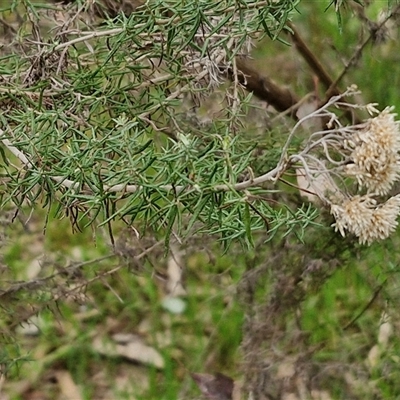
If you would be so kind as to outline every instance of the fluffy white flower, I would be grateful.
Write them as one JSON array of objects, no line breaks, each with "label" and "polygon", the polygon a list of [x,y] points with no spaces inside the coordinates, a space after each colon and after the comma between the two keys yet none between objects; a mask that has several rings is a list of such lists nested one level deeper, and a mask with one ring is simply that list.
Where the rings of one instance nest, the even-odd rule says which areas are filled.
[{"label": "fluffy white flower", "polygon": [[391,198],[385,203],[377,205],[376,201],[369,196],[358,196],[358,195],[346,200],[341,205],[331,204],[331,211],[336,221],[333,225],[336,231],[338,231],[344,236],[347,231],[358,237],[361,244],[371,244],[373,241],[386,239],[395,229],[398,223],[396,219],[400,211],[400,194]]},{"label": "fluffy white flower", "polygon": [[387,194],[394,182],[400,178],[400,139],[399,122],[395,120],[395,114],[391,112],[393,108],[387,108],[377,116],[368,120],[364,127],[353,135],[351,140],[347,140],[346,145],[351,148],[350,159],[351,162],[345,166],[345,173],[356,178],[360,186],[364,187],[371,193],[375,193],[381,195]]}]

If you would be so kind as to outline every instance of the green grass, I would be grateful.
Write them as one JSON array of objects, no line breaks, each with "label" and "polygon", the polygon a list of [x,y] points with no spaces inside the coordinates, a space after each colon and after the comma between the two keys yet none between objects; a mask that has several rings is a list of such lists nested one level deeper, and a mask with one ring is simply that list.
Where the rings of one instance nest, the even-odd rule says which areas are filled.
[{"label": "green grass", "polygon": [[[234,264],[230,257],[221,257],[213,264],[199,254],[194,253],[188,260],[186,283],[188,295],[184,297],[187,307],[182,315],[174,315],[163,309],[161,302],[164,293],[157,279],[152,278],[152,265],[144,263],[145,270],[138,273],[125,264],[117,274],[105,279],[96,280],[79,295],[56,303],[46,301],[51,297],[49,292],[39,300],[40,291],[31,293],[26,299],[27,304],[41,308],[38,334],[31,337],[18,330],[12,336],[14,344],[9,344],[7,357],[14,358],[18,352],[32,361],[20,362],[11,369],[6,389],[13,399],[22,398],[11,382],[28,379],[32,390],[37,390],[46,398],[52,398],[57,391],[57,385],[47,380],[52,371],[67,370],[80,389],[84,399],[94,399],[99,397],[99,386],[93,378],[102,372],[107,378],[101,383],[118,399],[131,398],[132,393],[137,393],[137,399],[176,399],[182,389],[182,382],[186,382],[186,394],[194,396],[197,390],[189,379],[187,371],[202,371],[208,368],[233,374],[237,358],[237,349],[240,343],[243,311],[235,301],[233,290],[241,274],[242,268]],[[71,257],[79,256],[79,261],[89,260],[103,256],[111,251],[99,234],[94,242],[89,232],[72,234],[67,221],[49,220],[43,251],[51,255],[53,262],[44,266],[41,275],[45,275],[72,262]],[[161,370],[133,364],[121,357],[109,357],[100,355],[92,346],[93,337],[100,334],[107,336],[122,332],[139,333],[147,344],[160,351],[165,361],[165,368]],[[44,220],[36,219],[34,226],[35,233],[25,233],[15,224],[10,231],[10,244],[3,249],[5,261],[10,268],[10,277],[15,277],[17,273],[23,276],[24,269],[35,256],[23,243],[38,240]],[[144,389],[133,381],[122,390],[114,383],[122,375],[123,365],[128,371],[134,366],[148,377],[148,389]],[[81,269],[87,280],[106,271],[125,261],[113,259],[99,264],[93,263]],[[81,283],[81,278],[72,275],[66,282],[70,288]],[[23,315],[18,312],[18,303],[11,302],[12,307],[15,319]],[[166,261],[160,257],[157,267],[163,269]],[[12,244],[14,235],[18,238],[18,242]],[[23,291],[20,296],[26,296],[30,291]],[[208,358],[211,354],[213,359],[210,366]]]}]

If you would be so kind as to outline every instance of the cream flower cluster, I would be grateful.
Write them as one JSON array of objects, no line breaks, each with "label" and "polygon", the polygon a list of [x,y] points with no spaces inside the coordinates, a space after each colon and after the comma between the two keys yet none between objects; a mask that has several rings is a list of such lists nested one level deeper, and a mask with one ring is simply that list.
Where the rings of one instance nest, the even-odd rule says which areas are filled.
[{"label": "cream flower cluster", "polygon": [[398,216],[400,212],[400,195],[392,197],[384,203],[378,204],[374,196],[387,194],[400,177],[400,137],[399,122],[395,121],[396,114],[392,113],[393,108],[387,108],[375,117],[369,120],[344,140],[344,147],[348,153],[343,175],[351,176],[356,179],[360,187],[367,192],[363,195],[345,196],[340,204],[331,203],[331,212],[336,221],[333,225],[344,237],[346,231],[357,236],[361,244],[370,244],[375,241],[385,239],[396,229]]},{"label": "cream flower cluster", "polygon": [[340,205],[331,204],[331,212],[335,218],[336,222],[333,226],[341,233],[344,238],[346,230],[358,237],[361,244],[371,244],[373,241],[386,239],[396,228],[398,224],[396,219],[400,211],[400,195],[392,197],[386,202],[378,205],[376,200],[367,195],[363,196],[357,195],[346,200]]},{"label": "cream flower cluster", "polygon": [[377,116],[369,120],[362,129],[358,131],[352,136],[351,140],[347,140],[347,145],[351,148],[350,161],[345,167],[345,173],[356,178],[360,186],[366,188],[369,193],[373,193],[379,195],[386,195],[400,176],[400,143],[399,124],[395,119],[396,114],[391,113],[392,108],[387,108]]},{"label": "cream flower cluster", "polygon": [[[372,105],[366,106],[366,110],[375,116],[358,125],[343,127],[334,113],[330,113],[331,118],[330,129],[326,131],[318,131],[312,135],[304,153],[297,156],[305,168],[299,168],[298,177],[299,187],[317,197],[328,207],[335,220],[333,227],[343,236],[349,233],[357,237],[361,244],[370,244],[378,240],[386,239],[398,226],[397,218],[400,212],[400,194],[390,197],[386,202],[378,201],[380,196],[387,196],[395,183],[400,179],[400,124],[396,119],[396,115],[391,106],[380,112]],[[358,185],[355,186],[348,177],[355,179]],[[353,94],[353,88],[348,88],[348,94]],[[332,100],[331,106],[342,97]],[[307,182],[301,185],[301,178]],[[315,202],[309,194],[308,199]]]}]

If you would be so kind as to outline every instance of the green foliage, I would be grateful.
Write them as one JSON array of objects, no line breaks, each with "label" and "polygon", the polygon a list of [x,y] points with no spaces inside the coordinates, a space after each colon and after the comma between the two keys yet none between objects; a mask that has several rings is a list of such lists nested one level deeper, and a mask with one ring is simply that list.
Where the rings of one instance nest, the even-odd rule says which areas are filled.
[{"label": "green foliage", "polygon": [[[255,204],[249,198],[251,191],[244,193],[233,189],[244,178],[253,162],[256,143],[243,134],[240,121],[251,98],[235,93],[234,104],[227,99],[226,114],[219,120],[205,126],[188,124],[189,110],[217,84],[218,62],[230,65],[233,56],[244,51],[249,39],[263,33],[275,39],[299,1],[271,2],[261,7],[257,2],[150,2],[127,17],[122,16],[98,28],[70,37],[63,34],[65,26],[51,27],[51,32],[41,24],[48,5],[14,1],[11,7],[23,7],[25,22],[19,30],[27,36],[29,28],[39,45],[25,47],[24,53],[5,54],[1,58],[1,71],[4,81],[0,89],[1,99],[8,111],[2,114],[3,138],[14,145],[22,166],[15,166],[9,152],[2,152],[2,166],[5,176],[1,189],[3,206],[12,201],[20,208],[25,201],[32,205],[39,202],[49,209],[57,203],[59,216],[68,215],[78,230],[93,223],[106,223],[121,218],[129,224],[139,221],[144,230],[148,227],[161,232],[168,242],[172,229],[184,236],[199,231],[219,235],[226,245],[237,238],[252,247],[252,232],[265,229],[266,221],[271,221],[270,234],[294,216],[282,217],[262,199]],[[313,211],[295,215],[299,226],[313,219]]]}]

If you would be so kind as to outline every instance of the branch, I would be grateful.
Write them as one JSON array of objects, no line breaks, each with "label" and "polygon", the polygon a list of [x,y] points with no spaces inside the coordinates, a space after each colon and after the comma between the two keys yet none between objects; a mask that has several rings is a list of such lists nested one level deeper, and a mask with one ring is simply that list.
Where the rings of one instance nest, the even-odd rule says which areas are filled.
[{"label": "branch", "polygon": [[[298,32],[295,28],[293,24],[289,22],[288,25],[292,29],[291,37],[297,49],[307,63],[327,89],[326,95],[324,100],[320,103],[320,107],[327,103],[332,96],[336,96],[341,95],[341,91],[337,87],[341,78],[345,75],[334,81],[325,69],[318,59],[307,45]],[[360,123],[359,118],[348,108],[345,113],[345,117],[352,123]]]},{"label": "branch", "polygon": [[[327,109],[334,104],[344,107],[358,107],[347,103],[339,102],[343,97],[356,94],[355,87],[350,87],[347,91],[340,95],[333,97],[325,104],[320,108],[300,119],[293,128],[290,133],[282,150],[281,156],[277,166],[261,176],[253,177],[244,181],[231,184],[218,184],[205,190],[213,192],[241,191],[249,188],[258,186],[266,182],[276,182],[287,168],[293,163],[300,160],[299,159],[313,147],[306,146],[301,153],[292,155],[288,158],[288,152],[290,144],[299,126],[309,119],[322,116],[325,117],[330,116],[331,123],[335,114],[327,112]],[[6,133],[0,129],[0,140],[8,150],[18,158],[27,169],[32,170],[36,167],[22,151],[16,148],[6,136]],[[97,194],[87,187],[82,187],[81,183],[69,179],[63,176],[52,176],[47,175],[51,179],[66,188],[79,192],[91,193]],[[183,192],[201,192],[202,190],[198,184],[195,183],[191,185],[175,185],[169,184],[157,186],[157,190],[167,192],[173,192],[179,194]],[[102,193],[114,193],[118,192],[127,193],[135,193],[144,186],[132,184],[117,184],[115,185],[102,185]],[[40,171],[35,171],[40,174]]]},{"label": "branch", "polygon": [[[235,59],[238,72],[237,78],[242,85],[250,92],[251,92],[260,99],[265,101],[274,107],[277,111],[282,112],[291,109],[291,116],[296,119],[294,106],[300,101],[298,99],[289,89],[280,87],[267,77],[262,75],[250,65],[248,60],[245,57],[239,56]],[[236,79],[232,70],[228,70],[228,77],[233,81]]]},{"label": "branch", "polygon": [[[128,17],[137,9],[146,4],[145,0],[103,0],[100,6],[96,4],[94,11],[96,15],[104,19],[108,16],[115,18],[120,13],[122,13]],[[271,0],[265,0],[263,1],[258,1],[248,2],[246,5],[246,9],[259,9],[271,5]],[[170,17],[169,19],[156,19],[155,23],[166,25],[173,24],[182,20],[182,17],[178,15],[172,18],[166,11],[166,15]],[[236,5],[232,6],[219,10],[225,14],[237,10],[239,6]],[[63,0],[63,4],[70,4],[77,3],[77,0]],[[206,10],[204,13],[205,16],[210,16],[215,15],[213,11]]]},{"label": "branch", "polygon": [[[140,114],[137,118],[146,120],[148,116],[156,111],[165,104],[177,98],[182,94],[191,91],[193,84],[200,81],[208,75],[209,73],[208,69],[206,69],[200,73],[189,83],[180,88],[171,94],[162,101],[149,108],[145,112]],[[225,49],[212,61],[218,66],[226,56],[226,51]],[[231,48],[234,42],[234,38],[230,38],[230,39],[226,45],[226,48],[229,49]]]},{"label": "branch", "polygon": [[378,286],[378,287],[373,294],[372,298],[368,301],[368,302],[356,316],[341,329],[346,330],[347,330],[354,325],[359,318],[367,311],[374,302],[384,287],[387,282],[387,277],[382,284]]},{"label": "branch", "polygon": [[[106,0],[98,2],[94,2],[91,4],[94,14],[103,19],[109,17],[113,18],[117,17],[119,13],[124,13],[127,17],[138,8],[144,5],[145,1],[137,0],[130,0],[126,1],[122,0]],[[77,3],[77,0],[63,0],[62,2],[65,4],[72,3]]]},{"label": "branch", "polygon": [[[224,184],[214,186],[211,190],[214,191],[229,191],[233,190],[240,191],[253,187],[266,182],[276,180],[279,172],[284,168],[282,168],[283,158],[279,165],[265,174],[258,177],[249,179],[232,185]],[[18,158],[27,169],[33,170],[34,166],[22,151],[18,149],[5,137],[5,132],[0,129],[0,140],[7,149]],[[142,185],[119,184],[110,186],[108,185],[103,185],[102,191],[106,193],[114,193],[118,192],[129,193],[133,193],[141,189]],[[159,191],[169,192],[173,191],[178,194],[191,191],[201,191],[200,187],[197,185],[178,185],[178,186],[168,184],[166,185],[156,186]],[[82,188],[79,182],[74,181],[62,176],[51,176],[49,178],[66,188],[87,193],[88,188]]]},{"label": "branch", "polygon": [[336,79],[336,80],[331,83],[326,93],[326,99],[333,95],[335,91],[337,86],[351,67],[355,65],[357,60],[360,58],[361,54],[369,42],[373,41],[372,40],[388,21],[391,18],[399,12],[400,6],[397,6],[382,22],[370,29],[370,33],[363,43],[358,47],[353,55],[349,61],[348,61],[343,70]]},{"label": "branch", "polygon": [[[53,48],[52,51],[58,51],[65,48],[77,43],[86,41],[90,39],[95,38],[106,36],[113,36],[125,31],[125,28],[116,28],[108,30],[100,31],[86,32],[82,32],[82,36],[76,38],[64,43],[58,45]],[[45,43],[40,43],[43,44]]]},{"label": "branch", "polygon": [[[298,32],[293,24],[289,22],[288,25],[292,31],[290,34],[294,44],[296,48],[303,57],[304,59],[318,77],[323,84],[328,88],[332,87],[333,80],[323,66],[304,41]],[[339,90],[333,85],[331,96],[340,94]]]}]

